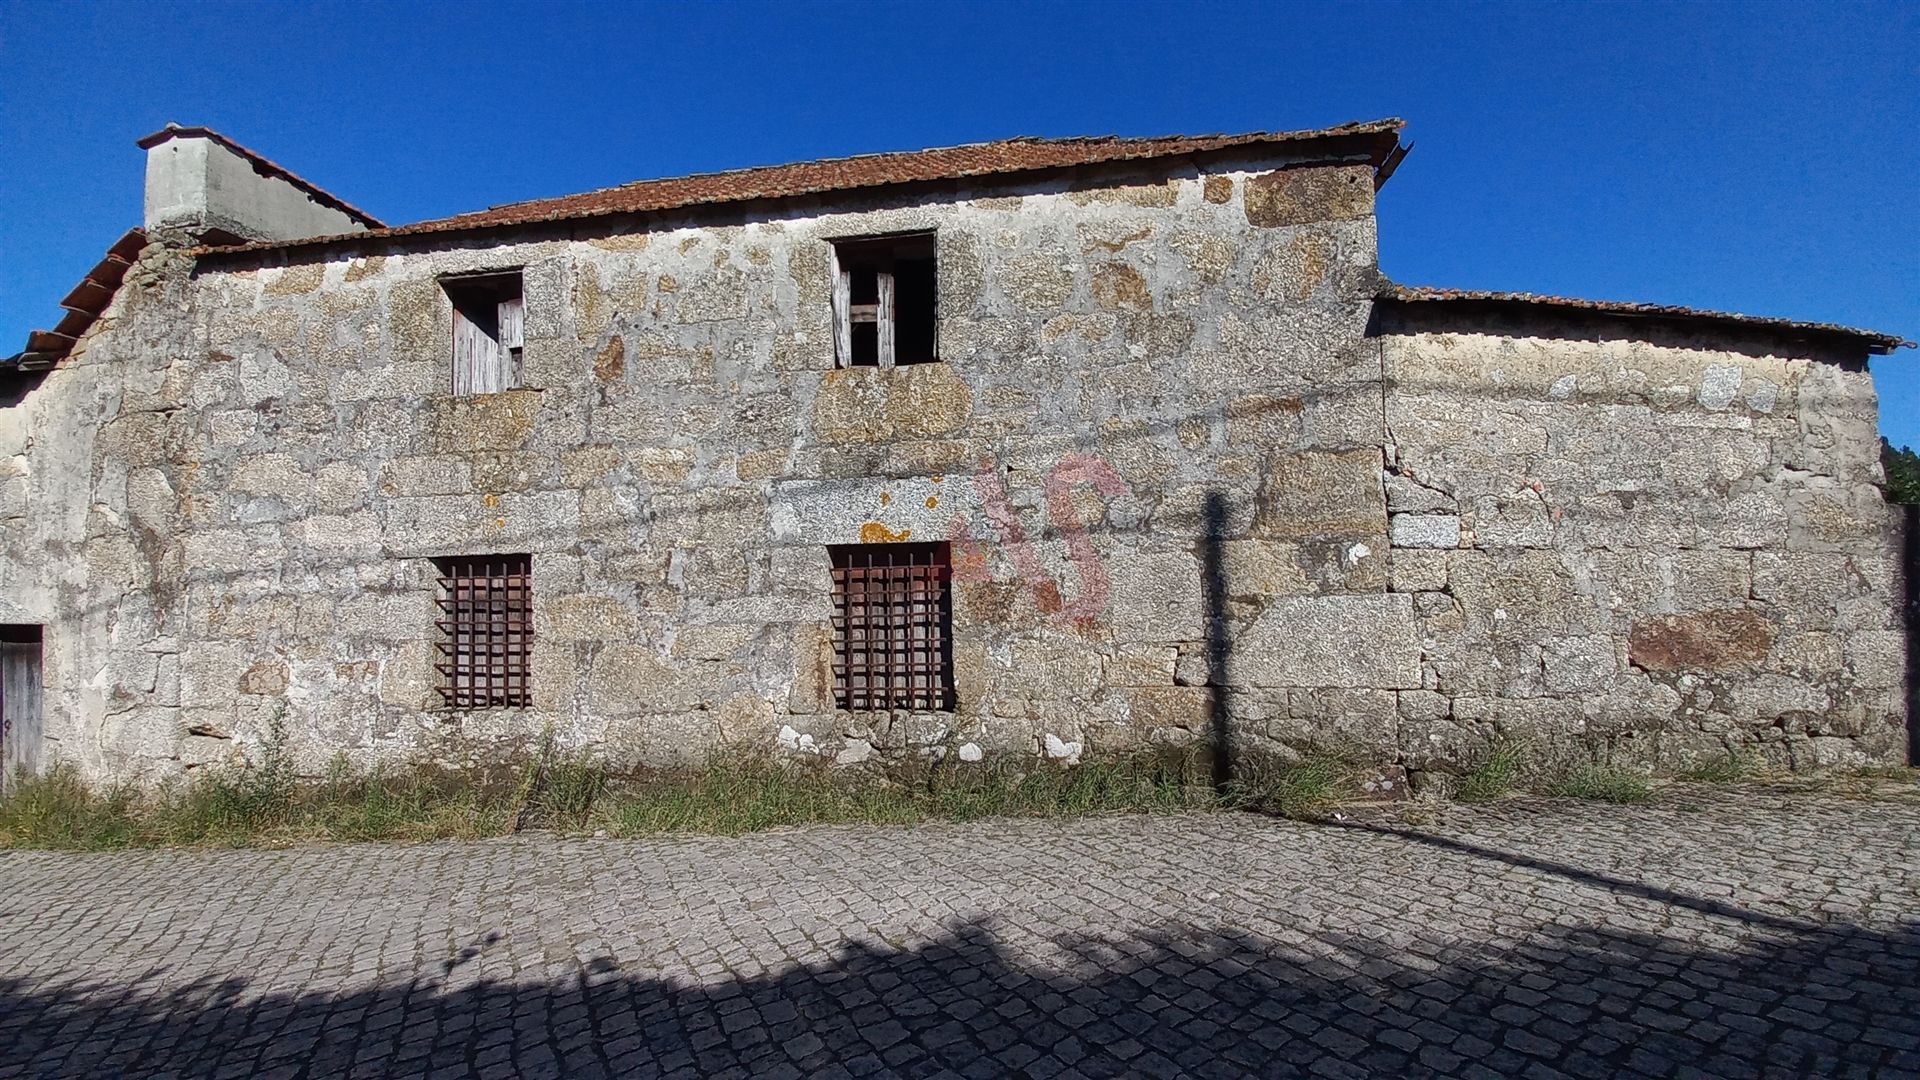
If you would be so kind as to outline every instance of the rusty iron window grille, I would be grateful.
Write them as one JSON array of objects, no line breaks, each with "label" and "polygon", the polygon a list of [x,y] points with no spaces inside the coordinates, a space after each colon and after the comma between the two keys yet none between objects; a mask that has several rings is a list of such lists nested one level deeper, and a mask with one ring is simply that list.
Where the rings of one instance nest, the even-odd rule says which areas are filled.
[{"label": "rusty iron window grille", "polygon": [[887,543],[831,546],[834,611],[834,685],[837,707],[850,710],[948,710],[954,707],[951,640],[950,545],[946,543]]},{"label": "rusty iron window grille", "polygon": [[437,559],[439,593],[437,687],[447,707],[458,709],[529,706],[532,621],[530,555],[520,554]]}]

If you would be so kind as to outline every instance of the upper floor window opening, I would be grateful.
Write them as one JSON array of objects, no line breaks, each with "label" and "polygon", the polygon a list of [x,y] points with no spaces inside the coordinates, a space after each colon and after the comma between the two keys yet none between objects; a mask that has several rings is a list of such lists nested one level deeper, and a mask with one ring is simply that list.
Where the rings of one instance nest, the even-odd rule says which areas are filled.
[{"label": "upper floor window opening", "polygon": [[875,366],[882,368],[938,361],[936,249],[934,233],[920,232],[832,242],[835,356],[838,367]]},{"label": "upper floor window opening", "polygon": [[442,283],[454,309],[452,369],[452,391],[456,396],[493,393],[521,387],[524,308],[521,271],[515,270],[443,279]]}]

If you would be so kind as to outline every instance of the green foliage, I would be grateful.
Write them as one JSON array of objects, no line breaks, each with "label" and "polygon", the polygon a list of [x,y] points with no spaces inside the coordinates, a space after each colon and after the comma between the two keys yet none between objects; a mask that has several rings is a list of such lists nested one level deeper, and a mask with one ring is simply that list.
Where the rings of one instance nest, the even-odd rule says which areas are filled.
[{"label": "green foliage", "polygon": [[1516,743],[1501,743],[1491,748],[1488,754],[1461,780],[1456,796],[1463,802],[1487,802],[1508,794],[1516,785],[1521,775],[1524,762],[1524,753]]},{"label": "green foliage", "polygon": [[821,759],[783,760],[754,752],[718,755],[701,767],[614,775],[599,759],[555,750],[549,738],[529,758],[482,769],[450,770],[432,765],[358,773],[337,757],[322,779],[298,781],[282,749],[283,736],[271,732],[256,765],[209,769],[145,794],[127,788],[91,791],[70,767],[60,766],[39,777],[22,776],[0,805],[0,846],[97,849],[174,845],[274,845],[314,840],[406,841],[503,835],[529,825],[624,835],[690,833],[733,835],[773,827],[834,823],[899,824],[1005,817],[1053,817],[1241,809],[1297,816],[1314,813],[1344,792],[1351,771],[1336,758],[1314,757],[1294,763],[1258,758],[1237,765],[1235,781],[1223,792],[1213,787],[1211,749],[1203,744],[1089,758],[1075,765],[1009,758],[967,763],[948,753],[891,765],[843,769]]},{"label": "green foliage", "polygon": [[1920,504],[1920,454],[1907,447],[1895,448],[1883,437],[1881,441],[1881,452],[1887,498],[1890,502],[1909,505]]},{"label": "green foliage", "polygon": [[1647,776],[1639,772],[1601,761],[1566,766],[1549,778],[1545,790],[1550,795],[1622,804],[1646,802],[1652,795],[1652,786]]},{"label": "green foliage", "polygon": [[0,845],[23,848],[110,850],[134,845],[139,840],[133,813],[139,798],[131,788],[113,787],[100,792],[88,788],[70,765],[61,764],[38,776],[22,773],[14,777],[8,795],[0,801]]},{"label": "green foliage", "polygon": [[1208,781],[1210,760],[1203,747],[1091,759],[1074,766],[1003,759],[967,764],[948,756],[884,769],[837,771],[823,761],[778,762],[759,755],[718,756],[700,770],[615,788],[603,812],[615,833],[698,832],[731,835],[774,826],[835,823],[907,824],[928,821],[968,821],[991,817],[1059,817],[1211,809],[1223,805]]},{"label": "green foliage", "polygon": [[1298,761],[1255,760],[1242,766],[1228,797],[1230,805],[1293,818],[1309,817],[1323,811],[1352,781],[1352,770],[1346,761],[1336,756],[1314,755]]},{"label": "green foliage", "polygon": [[1705,783],[1733,783],[1748,778],[1754,771],[1754,766],[1745,756],[1735,751],[1729,751],[1725,757],[1697,765],[1682,772],[1680,778],[1686,780]]}]

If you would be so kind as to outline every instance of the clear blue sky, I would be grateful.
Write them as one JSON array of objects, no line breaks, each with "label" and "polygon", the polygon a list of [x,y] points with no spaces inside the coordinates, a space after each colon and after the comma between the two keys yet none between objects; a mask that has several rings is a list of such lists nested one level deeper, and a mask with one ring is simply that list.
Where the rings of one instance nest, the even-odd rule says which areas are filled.
[{"label": "clear blue sky", "polygon": [[[1393,114],[1407,118],[1416,149],[1382,194],[1382,268],[1400,282],[1664,302],[1838,322],[1920,337],[1920,5],[1517,5],[1065,4],[420,4],[0,3],[0,354],[15,352],[110,241],[139,220],[143,157],[132,141],[168,121],[212,126],[394,224],[654,176],[1018,135],[1137,134],[1310,127]],[[1920,445],[1920,352],[1905,350],[1875,364],[1885,429],[1895,441]]]}]

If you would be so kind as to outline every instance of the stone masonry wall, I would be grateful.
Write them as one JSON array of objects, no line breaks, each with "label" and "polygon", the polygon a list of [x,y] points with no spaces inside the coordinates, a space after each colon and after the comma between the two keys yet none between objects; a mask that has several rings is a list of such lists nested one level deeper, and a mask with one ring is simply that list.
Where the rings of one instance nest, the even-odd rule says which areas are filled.
[{"label": "stone masonry wall", "polygon": [[[1568,337],[1549,327],[1432,328],[1379,305],[1370,169],[1219,157],[1151,175],[1086,170],[1068,179],[545,227],[500,236],[399,240],[200,260],[154,247],[81,349],[0,416],[0,616],[47,625],[47,758],[76,762],[89,776],[157,778],[251,754],[277,725],[300,766],[492,756],[552,735],[624,762],[684,762],[731,741],[850,761],[935,747],[1055,756],[1220,731],[1285,753],[1332,745],[1412,769],[1455,768],[1496,737],[1543,734],[1609,739],[1637,760],[1680,765],[1739,742],[1795,764],[1888,758],[1900,661],[1871,455],[1873,400],[1863,372],[1723,342],[1652,344]],[[957,710],[939,714],[848,714],[832,708],[828,543],[952,540]],[[433,689],[434,556],[531,552],[535,591],[534,707],[448,712]],[[937,231],[942,363],[885,370],[833,368],[827,239],[921,229]],[[481,397],[450,397],[451,312],[441,275],[524,267],[526,389]]]},{"label": "stone masonry wall", "polygon": [[[159,251],[81,350],[5,416],[22,511],[7,519],[0,580],[23,620],[49,624],[48,752],[99,776],[158,776],[247,753],[279,722],[302,768],[427,756],[453,761],[554,735],[625,760],[682,761],[728,739],[774,741],[841,759],[938,742],[1074,756],[1089,745],[1209,730],[1201,539],[1209,496],[1226,508],[1224,554],[1237,624],[1272,638],[1288,617],[1269,597],[1352,592],[1357,616],[1407,607],[1386,592],[1377,354],[1364,338],[1377,285],[1371,174],[1365,166],[1292,168],[1276,158],[1138,177],[1109,171],[989,190],[906,194],[856,205],[788,204],[755,214],[563,225],[513,236],[186,261]],[[832,710],[827,545],[883,537],[955,541],[956,713],[857,717]],[[532,552],[536,614],[533,708],[447,713],[432,688],[433,555]],[[888,370],[832,368],[827,237],[937,229],[943,363]],[[440,274],[524,266],[526,389],[484,397],[449,397],[450,312]],[[1326,703],[1292,688],[1370,678],[1340,646],[1316,662],[1264,661],[1253,721],[1305,725]],[[1416,685],[1413,653],[1403,640],[1392,678]]]},{"label": "stone masonry wall", "polygon": [[1456,762],[1493,738],[1579,739],[1673,771],[1740,752],[1751,761],[1796,767],[1900,761],[1905,749],[1905,651],[1888,508],[1882,500],[1874,391],[1859,361],[1783,353],[1778,344],[1636,324],[1631,334],[1596,320],[1443,315],[1383,308],[1380,339],[1388,377],[1392,590],[1412,596],[1424,646],[1421,689],[1400,694],[1401,749],[1412,767]]}]

